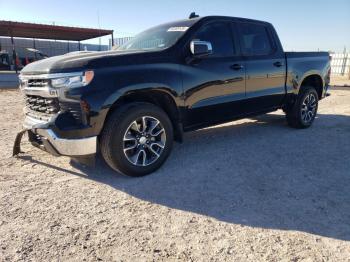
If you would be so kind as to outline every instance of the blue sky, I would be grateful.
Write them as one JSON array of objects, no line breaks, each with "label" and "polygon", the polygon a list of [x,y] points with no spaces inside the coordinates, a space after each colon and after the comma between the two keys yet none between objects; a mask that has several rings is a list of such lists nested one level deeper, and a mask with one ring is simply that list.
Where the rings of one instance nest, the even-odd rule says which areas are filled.
[{"label": "blue sky", "polygon": [[[281,38],[282,43],[286,50],[327,50],[342,51],[345,45],[350,51],[350,0],[291,0],[287,1],[267,0],[217,0],[213,1],[197,0],[161,0],[145,1],[137,0],[123,1],[63,0],[58,1],[42,0],[31,1],[27,0],[0,0],[0,20],[12,20],[41,23],[45,23],[87,27],[99,28],[98,15],[101,28],[115,29],[115,36],[131,36],[150,27],[165,22],[185,18],[194,10],[202,16],[209,15],[225,15],[251,18],[268,21],[274,24]],[[108,38],[101,41],[107,44]]]}]

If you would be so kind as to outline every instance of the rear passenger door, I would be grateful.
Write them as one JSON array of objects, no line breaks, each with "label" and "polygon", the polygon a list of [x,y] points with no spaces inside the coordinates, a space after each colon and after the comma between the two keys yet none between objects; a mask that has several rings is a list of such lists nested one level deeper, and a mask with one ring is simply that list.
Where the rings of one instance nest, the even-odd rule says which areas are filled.
[{"label": "rear passenger door", "polygon": [[285,77],[286,69],[284,53],[275,41],[273,35],[273,33],[269,25],[265,23],[253,22],[237,22],[238,28],[239,36],[242,53],[245,59],[246,71],[246,85],[247,111],[251,113],[266,110],[280,105],[285,94]]}]

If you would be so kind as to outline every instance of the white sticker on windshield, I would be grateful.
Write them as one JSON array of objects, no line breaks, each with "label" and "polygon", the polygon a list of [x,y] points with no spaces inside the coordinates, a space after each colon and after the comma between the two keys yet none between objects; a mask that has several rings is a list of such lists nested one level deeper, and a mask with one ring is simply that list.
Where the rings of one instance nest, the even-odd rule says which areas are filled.
[{"label": "white sticker on windshield", "polygon": [[188,30],[190,28],[188,27],[172,27],[168,29],[168,32],[184,32]]}]

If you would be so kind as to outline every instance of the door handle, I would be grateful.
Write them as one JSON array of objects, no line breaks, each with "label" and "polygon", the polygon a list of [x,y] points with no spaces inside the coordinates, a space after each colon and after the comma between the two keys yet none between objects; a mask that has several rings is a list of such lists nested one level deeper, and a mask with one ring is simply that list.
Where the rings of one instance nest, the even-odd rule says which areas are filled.
[{"label": "door handle", "polygon": [[282,67],[284,64],[282,62],[278,61],[277,63],[276,61],[273,65],[276,67]]},{"label": "door handle", "polygon": [[239,64],[235,64],[231,66],[231,69],[238,71],[239,70],[241,70],[245,67],[243,65]]}]

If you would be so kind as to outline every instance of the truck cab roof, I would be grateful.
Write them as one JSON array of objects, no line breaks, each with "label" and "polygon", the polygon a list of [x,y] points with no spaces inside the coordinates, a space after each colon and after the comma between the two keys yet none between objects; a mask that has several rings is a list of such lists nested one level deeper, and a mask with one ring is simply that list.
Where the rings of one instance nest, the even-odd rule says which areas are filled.
[{"label": "truck cab roof", "polygon": [[238,17],[222,16],[202,16],[204,17],[186,18],[188,19],[177,20],[159,25],[158,26],[172,25],[176,24],[177,25],[181,25],[190,27],[197,23],[197,22],[204,21],[226,20],[228,20],[240,22],[261,23],[264,24],[271,25],[271,23],[264,21],[251,19]]},{"label": "truck cab roof", "polygon": [[190,19],[186,19],[182,21],[195,21],[208,20],[206,21],[215,20],[223,20],[221,19],[227,20],[231,20],[235,21],[246,22],[259,23],[270,24],[270,23],[265,21],[252,19],[239,17],[223,16],[215,15],[211,15],[213,16],[208,16],[198,17]]}]

